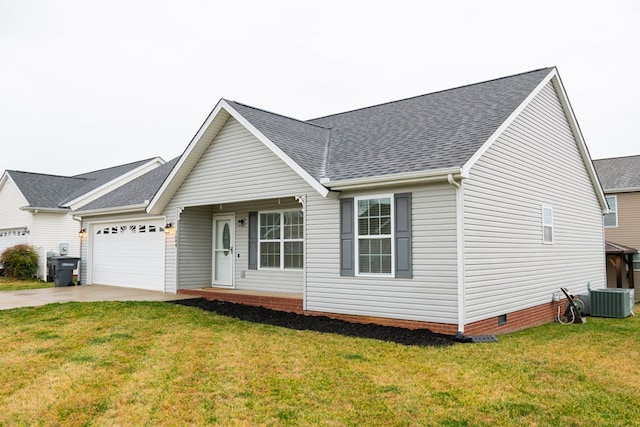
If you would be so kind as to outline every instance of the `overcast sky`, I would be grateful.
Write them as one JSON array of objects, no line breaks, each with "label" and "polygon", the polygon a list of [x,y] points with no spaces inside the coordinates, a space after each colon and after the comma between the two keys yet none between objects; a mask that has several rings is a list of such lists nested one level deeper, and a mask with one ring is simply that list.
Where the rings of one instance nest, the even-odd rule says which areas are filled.
[{"label": "overcast sky", "polygon": [[271,1],[0,0],[0,173],[6,169],[71,175],[156,156],[168,160],[181,154],[219,98],[226,98],[299,119],[307,119],[556,65],[593,159],[640,154],[640,2],[636,0],[430,1]]}]

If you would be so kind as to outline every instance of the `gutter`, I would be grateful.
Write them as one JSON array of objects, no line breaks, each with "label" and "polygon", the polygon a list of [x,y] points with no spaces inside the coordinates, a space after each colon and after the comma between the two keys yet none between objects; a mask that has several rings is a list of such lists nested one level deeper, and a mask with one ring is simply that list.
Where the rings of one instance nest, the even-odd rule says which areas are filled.
[{"label": "gutter", "polygon": [[456,226],[457,270],[457,288],[458,322],[458,334],[463,335],[466,322],[465,309],[465,273],[464,250],[464,199],[462,182],[457,182],[454,178],[454,174],[447,174],[447,180],[451,185],[455,187],[456,193]]},{"label": "gutter", "polygon": [[321,179],[320,183],[326,187],[338,191],[356,189],[362,189],[374,187],[389,186],[434,182],[439,181],[447,181],[449,175],[460,179],[467,178],[460,167],[451,168],[395,174],[385,175],[381,175],[370,177],[349,179],[333,181],[326,177]]},{"label": "gutter", "polygon": [[129,213],[139,211],[145,211],[149,201],[145,201],[145,203],[138,204],[126,206],[113,207],[107,208],[102,208],[83,211],[75,211],[75,216],[80,217],[95,216],[104,214],[123,213]]},{"label": "gutter", "polygon": [[69,213],[72,211],[68,208],[59,208],[43,207],[23,206],[25,207],[20,207],[20,210],[27,211],[35,213]]}]

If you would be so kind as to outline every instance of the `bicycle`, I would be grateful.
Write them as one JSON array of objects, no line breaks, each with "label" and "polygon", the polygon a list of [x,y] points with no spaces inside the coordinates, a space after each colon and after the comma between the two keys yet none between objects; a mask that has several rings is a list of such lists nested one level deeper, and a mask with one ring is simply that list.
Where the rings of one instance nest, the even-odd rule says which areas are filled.
[{"label": "bicycle", "polygon": [[558,304],[558,310],[557,321],[562,324],[582,323],[586,323],[586,320],[584,316],[585,304],[581,299],[576,296],[570,294],[566,288],[561,288],[562,291],[567,298],[567,304],[563,313],[560,315],[561,303]]}]

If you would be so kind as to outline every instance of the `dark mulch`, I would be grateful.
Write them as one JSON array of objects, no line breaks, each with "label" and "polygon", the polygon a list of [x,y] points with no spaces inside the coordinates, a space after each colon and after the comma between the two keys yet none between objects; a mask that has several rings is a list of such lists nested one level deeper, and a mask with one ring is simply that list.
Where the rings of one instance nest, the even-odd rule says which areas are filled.
[{"label": "dark mulch", "polygon": [[423,346],[447,346],[455,343],[455,337],[434,333],[427,329],[412,330],[403,328],[366,324],[353,323],[321,316],[309,316],[226,302],[209,300],[201,298],[173,301],[173,303],[181,305],[195,307],[222,315],[256,323],[268,324],[298,330],[306,330],[338,334],[351,337],[358,337],[374,339],[406,345]]}]

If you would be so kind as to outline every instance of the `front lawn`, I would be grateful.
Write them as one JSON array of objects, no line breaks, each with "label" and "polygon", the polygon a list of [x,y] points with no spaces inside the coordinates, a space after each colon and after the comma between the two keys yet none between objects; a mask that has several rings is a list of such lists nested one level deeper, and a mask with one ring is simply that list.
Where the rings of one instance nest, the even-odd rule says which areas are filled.
[{"label": "front lawn", "polygon": [[111,302],[54,304],[43,307],[0,311],[0,425],[264,425],[399,426],[424,425],[459,426],[618,426],[638,425],[640,385],[640,319],[588,318],[587,324],[562,326],[556,323],[499,338],[499,343],[461,344],[445,347],[418,347],[325,333],[294,330],[242,321],[194,308],[166,303]]},{"label": "front lawn", "polygon": [[16,279],[0,276],[0,291],[14,291],[19,290],[34,289],[54,287],[54,282],[49,282],[41,281],[36,279],[32,280],[22,280]]}]

